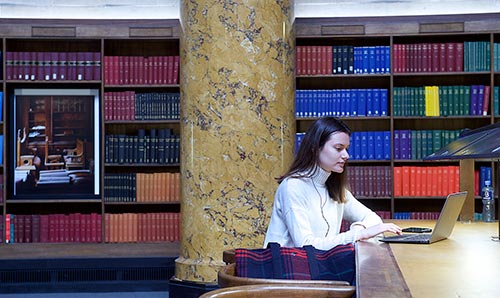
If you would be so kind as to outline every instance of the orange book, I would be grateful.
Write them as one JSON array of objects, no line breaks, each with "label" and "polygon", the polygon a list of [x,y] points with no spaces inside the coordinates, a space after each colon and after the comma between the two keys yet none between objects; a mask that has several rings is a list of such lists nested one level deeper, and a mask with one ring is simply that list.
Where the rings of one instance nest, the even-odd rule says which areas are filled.
[{"label": "orange book", "polygon": [[394,167],[394,175],[393,179],[394,189],[394,196],[397,197],[403,196],[402,195],[402,168],[400,167]]},{"label": "orange book", "polygon": [[132,241],[134,242],[138,242],[138,215],[137,213],[133,213],[132,216]]},{"label": "orange book", "polygon": [[[439,177],[438,172],[438,167],[434,166],[436,167],[431,167],[432,175],[433,176],[432,181],[431,196],[438,196],[438,182]],[[442,180],[442,177],[441,178]]]},{"label": "orange book", "polygon": [[416,166],[415,169],[415,179],[413,184],[415,185],[415,196],[419,196],[419,197],[423,196],[422,185],[422,168],[424,167]]},{"label": "orange book", "polygon": [[142,177],[142,173],[136,173],[136,202],[142,202],[143,198],[143,188]]},{"label": "orange book", "polygon": [[432,191],[433,185],[435,181],[433,179],[433,167],[426,167],[426,173],[427,171],[426,178],[426,196],[432,196]]},{"label": "orange book", "polygon": [[181,190],[180,173],[178,172],[176,173],[174,173],[175,187],[175,189],[173,201],[178,202],[180,202],[181,198]]},{"label": "orange book", "polygon": [[410,172],[410,167],[408,166],[403,166],[402,169],[402,196],[410,196],[410,186],[411,182],[410,177],[411,179]]},{"label": "orange book", "polygon": [[416,179],[417,181],[416,175],[417,167],[415,166],[410,166],[409,168],[410,174],[409,183],[410,187],[410,191],[409,195],[414,197],[415,195],[416,197]]},{"label": "orange book", "polygon": [[450,181],[454,181],[454,178],[449,171],[449,167],[447,166],[442,166],[441,169],[442,176],[441,191],[440,189],[441,195],[446,196],[449,192],[449,187]]}]

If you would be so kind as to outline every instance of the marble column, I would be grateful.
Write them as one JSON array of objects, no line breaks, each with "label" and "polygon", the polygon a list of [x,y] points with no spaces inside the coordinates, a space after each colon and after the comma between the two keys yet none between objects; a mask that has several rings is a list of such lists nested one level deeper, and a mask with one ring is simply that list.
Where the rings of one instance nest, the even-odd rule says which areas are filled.
[{"label": "marble column", "polygon": [[218,271],[222,265],[222,252],[226,249],[238,247],[262,247],[265,233],[268,225],[277,184],[274,178],[282,174],[289,166],[293,157],[295,124],[294,113],[294,57],[293,0],[272,1],[248,0],[217,1],[212,0],[181,0],[181,41],[180,45],[181,67],[180,89],[182,101],[181,108],[181,187],[182,191],[181,212],[181,244],[180,255],[176,262],[175,278],[182,280],[206,283],[216,283]]}]

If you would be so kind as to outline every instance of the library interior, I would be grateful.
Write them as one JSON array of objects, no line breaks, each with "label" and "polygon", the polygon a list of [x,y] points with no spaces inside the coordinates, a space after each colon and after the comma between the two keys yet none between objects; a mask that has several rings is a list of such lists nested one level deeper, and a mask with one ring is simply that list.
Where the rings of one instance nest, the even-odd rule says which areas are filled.
[{"label": "library interior", "polygon": [[[130,1],[80,0],[65,4],[52,1],[16,1],[0,4],[0,207],[0,295],[80,293],[153,293],[172,298],[268,297],[499,297],[500,285],[493,280],[500,274],[500,3],[490,0],[335,1],[331,0],[236,1],[186,0]],[[293,205],[296,198],[278,200],[278,187],[292,180],[307,180],[313,192],[301,195],[321,211],[306,228],[325,226],[324,239],[350,239],[321,252],[309,250],[313,239],[290,248],[290,264],[283,262],[283,275],[278,277],[276,259],[285,260],[286,247],[276,250],[264,245],[272,217]],[[313,131],[322,120],[334,118],[349,128],[347,142],[334,144],[337,156],[343,155],[340,170],[326,170],[323,157],[329,142],[313,144]],[[341,257],[340,249],[350,247],[354,280],[324,279],[325,271],[310,260]],[[402,236],[431,236],[429,244],[387,243],[392,228],[426,228],[428,233],[403,230]],[[349,215],[349,205],[354,200],[381,222],[372,226]],[[325,182],[316,189],[315,179],[325,173],[343,182],[347,191],[333,192]],[[289,237],[299,233],[298,215],[286,214]],[[258,264],[275,275],[254,275]],[[297,160],[311,156],[312,167]],[[296,265],[307,274],[299,279]],[[331,217],[330,205],[340,210]],[[324,137],[338,136],[336,130]]]}]

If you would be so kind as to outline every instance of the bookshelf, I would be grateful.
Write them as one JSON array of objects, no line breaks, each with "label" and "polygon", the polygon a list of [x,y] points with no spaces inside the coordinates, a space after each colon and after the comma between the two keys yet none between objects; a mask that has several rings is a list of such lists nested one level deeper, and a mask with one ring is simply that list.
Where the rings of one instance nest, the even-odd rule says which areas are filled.
[{"label": "bookshelf", "polygon": [[[297,65],[296,70],[296,116],[298,139],[317,117],[324,115],[338,116],[348,124],[354,133],[351,139],[349,174],[354,194],[368,206],[387,218],[431,218],[439,213],[447,193],[459,189],[458,162],[423,162],[423,158],[457,137],[461,130],[478,128],[499,121],[498,90],[500,82],[498,59],[495,43],[499,43],[499,33],[491,29],[498,21],[497,14],[487,15],[432,16],[377,18],[337,18],[297,19],[296,26]],[[488,175],[495,177],[493,162],[475,161],[476,186]],[[384,146],[383,131],[390,136],[390,157],[384,156]],[[475,193],[475,212],[480,214],[482,204],[478,193]],[[377,93],[378,89],[387,92],[387,100]],[[391,66],[386,72],[388,60]]]},{"label": "bookshelf", "polygon": [[[20,166],[16,163],[2,164],[3,190],[1,236],[2,243],[8,242],[83,243],[172,243],[175,247],[179,240],[180,185],[179,152],[180,125],[179,120],[179,25],[177,20],[40,20],[34,23],[30,20],[3,20],[0,27],[2,43],[2,64],[3,120],[0,124],[5,137],[2,157],[19,159],[16,154],[26,158],[28,165]],[[93,189],[99,188],[95,196],[73,196],[71,191],[52,197],[46,194],[39,197],[16,197],[19,171],[27,181],[37,172],[45,174],[70,176],[69,182],[75,184],[84,183],[84,175],[99,173]],[[92,105],[75,97],[39,96],[33,99],[12,103],[17,91],[34,90],[93,90],[98,94],[99,102]],[[37,187],[41,180],[35,178],[32,194],[37,195]],[[14,131],[18,126],[27,128],[19,130],[19,139]],[[97,150],[96,156],[89,157],[90,150]],[[96,146],[85,140],[94,137]],[[86,118],[90,110],[96,113]]]}]

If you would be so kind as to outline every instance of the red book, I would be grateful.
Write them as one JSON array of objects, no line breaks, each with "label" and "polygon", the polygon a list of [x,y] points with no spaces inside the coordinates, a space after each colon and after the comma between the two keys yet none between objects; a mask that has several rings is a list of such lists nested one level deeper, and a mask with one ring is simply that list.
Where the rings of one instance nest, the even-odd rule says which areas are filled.
[{"label": "red book", "polygon": [[298,76],[302,75],[302,56],[303,46],[296,46],[296,75]]},{"label": "red book", "polygon": [[[159,84],[163,84],[164,85],[168,83],[167,76],[168,78],[168,58],[172,56],[160,56],[159,59]],[[173,64],[173,59],[171,63]],[[172,69],[173,71],[173,66]]]},{"label": "red book", "polygon": [[40,234],[39,236],[40,242],[46,243],[49,242],[49,228],[50,222],[49,215],[40,215]]},{"label": "red book", "polygon": [[30,52],[21,52],[21,56],[22,72],[20,79],[23,80],[30,80],[31,60],[30,62],[31,54]]},{"label": "red book", "polygon": [[138,58],[138,73],[137,80],[138,78],[137,84],[141,85],[147,83],[146,74],[147,73],[146,70],[147,58],[141,56],[139,57]]},{"label": "red book", "polygon": [[90,242],[97,242],[97,230],[98,220],[97,213],[91,213],[90,216]]},{"label": "red book", "polygon": [[488,85],[485,85],[484,88],[484,92],[482,108],[482,115],[484,116],[488,115],[489,106],[490,100],[490,95],[491,91],[490,88],[492,88]]},{"label": "red book", "polygon": [[394,190],[394,195],[395,197],[399,197],[402,196],[402,167],[394,167]]},{"label": "red book", "polygon": [[111,76],[110,65],[112,60],[110,56],[104,56],[103,60],[104,66],[103,64],[104,70],[104,84],[106,85],[110,85],[110,80]]},{"label": "red book", "polygon": [[430,45],[427,43],[422,43],[421,46],[421,71],[424,72],[428,72],[430,71],[429,66],[430,65],[429,60],[429,50],[428,50]]},{"label": "red book", "polygon": [[40,243],[40,215],[36,214],[32,215],[31,218],[32,225],[31,232],[32,230],[31,236],[32,242],[38,243],[39,241]]},{"label": "red book", "polygon": [[159,65],[159,56],[154,56],[149,58],[152,59],[153,66],[153,70],[152,75],[153,75],[152,84],[157,85],[159,84],[159,74],[160,70]]},{"label": "red book", "polygon": [[455,47],[454,47],[456,52],[455,55],[456,59],[455,60],[456,65],[455,66],[455,71],[460,72],[464,71],[463,70],[464,56],[464,44],[462,43],[456,43]]},{"label": "red book", "polygon": [[455,54],[454,43],[446,43],[444,44],[445,48],[445,71],[448,72],[454,72],[455,70],[455,62],[454,60],[456,59]]},{"label": "red book", "polygon": [[401,173],[402,179],[402,196],[410,196],[411,192],[410,191],[411,180],[410,171],[410,167],[408,166],[403,166],[402,169],[402,175]]},{"label": "red book", "polygon": [[304,65],[305,67],[305,75],[309,75],[312,74],[312,54],[312,47],[310,46],[305,46],[305,57],[306,57]]},{"label": "red book", "polygon": [[166,68],[167,70],[167,77],[166,84],[173,84],[175,83],[174,76],[176,75],[174,71],[174,61],[175,57],[173,56],[167,56]]},{"label": "red book", "polygon": [[179,74],[180,60],[180,56],[174,56],[174,71],[173,80],[173,84],[178,84],[179,82]]},{"label": "red book", "polygon": [[11,243],[11,227],[10,214],[6,214],[5,223],[5,232],[6,236],[5,241],[7,243]]},{"label": "red book", "polygon": [[333,60],[332,46],[326,46],[326,61],[326,74],[332,74]]},{"label": "red book", "polygon": [[447,54],[446,43],[439,43],[439,71],[441,72],[445,72],[447,71],[446,66]]},{"label": "red book", "polygon": [[415,166],[411,166],[409,167],[410,175],[410,196],[416,196],[416,190],[417,182],[416,184],[417,176],[417,167]]},{"label": "red book", "polygon": [[130,56],[122,56],[120,57],[121,61],[121,64],[120,69],[121,69],[120,73],[121,81],[120,79],[120,84],[127,85],[131,84],[130,81]]},{"label": "red book", "polygon": [[110,222],[111,216],[109,213],[105,213],[104,216],[104,241],[105,243],[109,243],[110,241]]},{"label": "red book", "polygon": [[432,43],[431,45],[432,49],[431,54],[432,68],[432,72],[438,72],[440,71],[439,58],[440,57],[439,50],[440,48],[438,43]]}]

